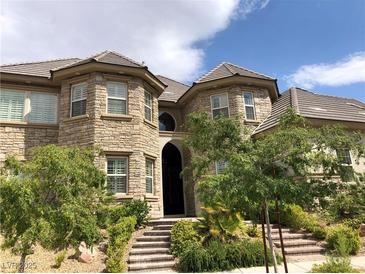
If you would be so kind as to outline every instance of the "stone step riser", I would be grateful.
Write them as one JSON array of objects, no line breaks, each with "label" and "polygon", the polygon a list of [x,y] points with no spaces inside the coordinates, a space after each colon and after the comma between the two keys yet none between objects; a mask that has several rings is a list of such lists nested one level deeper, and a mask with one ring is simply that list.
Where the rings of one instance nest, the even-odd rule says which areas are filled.
[{"label": "stone step riser", "polygon": [[176,221],[151,221],[153,222],[149,222],[148,225],[151,226],[166,225],[174,226],[172,225],[176,224]]},{"label": "stone step riser", "polygon": [[139,242],[170,242],[170,236],[144,236],[146,237],[141,237],[136,239],[138,243]]},{"label": "stone step riser", "polygon": [[[300,247],[313,246],[317,246],[317,242],[308,242],[302,241],[304,242],[288,241],[284,241],[284,247]],[[281,247],[281,243],[279,242],[274,242],[275,246],[280,247]]]},{"label": "stone step riser", "polygon": [[169,248],[170,246],[170,242],[137,242],[139,243],[134,243],[132,246],[132,248],[136,248],[140,249],[147,248],[161,248],[161,247],[165,248]]},{"label": "stone step riser", "polygon": [[169,254],[169,249],[167,248],[166,250],[146,249],[142,248],[134,249],[132,248],[129,254],[129,255],[133,256],[134,255],[162,255]]},{"label": "stone step riser", "polygon": [[[311,237],[311,235],[301,234],[283,234],[282,237],[284,241],[287,240],[292,240],[303,239],[307,239]],[[272,235],[272,240],[276,241],[280,241],[280,239],[279,235]]]},{"label": "stone step riser", "polygon": [[310,254],[319,254],[325,252],[325,248],[299,248],[301,249],[295,248],[288,248],[286,249],[285,250],[285,254],[290,255]]},{"label": "stone step riser", "polygon": [[152,230],[150,231],[146,231],[144,234],[144,236],[170,236],[171,232],[168,230]]},{"label": "stone step riser", "polygon": [[172,268],[175,264],[175,262],[174,261],[170,261],[168,262],[158,262],[142,263],[138,263],[130,264],[128,268],[130,272],[131,271],[140,271],[147,270],[149,271],[156,270],[164,268]]},{"label": "stone step riser", "polygon": [[167,255],[136,255],[130,256],[128,262],[132,264],[132,263],[136,263],[153,262],[163,262],[174,261],[174,259],[172,255],[165,254]]},{"label": "stone step riser", "polygon": [[171,230],[173,226],[169,226],[159,225],[160,226],[156,226],[152,227],[152,231],[159,230],[165,230],[169,231]]}]

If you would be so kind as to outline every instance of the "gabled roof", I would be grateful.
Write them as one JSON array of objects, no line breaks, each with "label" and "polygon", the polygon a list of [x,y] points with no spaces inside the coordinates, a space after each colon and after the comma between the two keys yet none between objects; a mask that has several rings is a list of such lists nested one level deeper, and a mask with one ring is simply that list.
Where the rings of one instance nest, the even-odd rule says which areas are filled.
[{"label": "gabled roof", "polygon": [[256,78],[268,80],[275,80],[274,78],[261,74],[233,64],[227,62],[223,62],[196,81],[196,83],[200,83],[218,79],[227,77],[237,75]]},{"label": "gabled roof", "polygon": [[126,66],[131,67],[136,67],[141,68],[145,67],[145,66],[125,56],[113,51],[112,51],[107,50],[87,58],[80,60],[69,65],[65,65],[65,66],[54,69],[51,71],[56,71],[76,66],[96,61],[97,62],[109,64]]},{"label": "gabled roof", "polygon": [[157,78],[165,84],[167,85],[167,86],[164,91],[160,96],[158,99],[162,101],[169,101],[176,102],[189,88],[189,86],[175,80],[165,77],[166,76],[157,75]]},{"label": "gabled roof", "polygon": [[66,59],[62,59],[52,60],[37,62],[23,63],[4,65],[0,65],[0,72],[6,73],[17,74],[36,76],[49,78],[51,76],[50,71],[57,68],[67,66],[79,61],[79,58],[70,58]]},{"label": "gabled roof", "polygon": [[295,110],[297,114],[306,118],[317,119],[321,119],[339,121],[356,122],[365,123],[365,105],[363,102],[353,99],[319,94],[314,92],[305,90],[297,87],[293,87],[283,93],[281,97],[273,104],[271,114],[257,127],[253,133],[255,135],[271,128],[277,125],[281,117],[290,106]]}]

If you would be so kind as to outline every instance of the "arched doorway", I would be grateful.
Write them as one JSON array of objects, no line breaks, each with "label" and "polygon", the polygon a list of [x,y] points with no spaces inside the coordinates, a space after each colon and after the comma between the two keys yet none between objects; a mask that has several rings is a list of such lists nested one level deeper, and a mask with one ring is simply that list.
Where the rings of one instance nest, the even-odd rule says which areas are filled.
[{"label": "arched doorway", "polygon": [[169,113],[165,112],[161,112],[159,115],[159,130],[164,131],[174,131],[175,129],[175,121],[174,119]]},{"label": "arched doorway", "polygon": [[184,206],[183,183],[180,174],[182,170],[182,164],[180,151],[171,143],[167,143],[164,147],[162,151],[162,161],[163,195],[164,215],[173,215],[184,214]]}]

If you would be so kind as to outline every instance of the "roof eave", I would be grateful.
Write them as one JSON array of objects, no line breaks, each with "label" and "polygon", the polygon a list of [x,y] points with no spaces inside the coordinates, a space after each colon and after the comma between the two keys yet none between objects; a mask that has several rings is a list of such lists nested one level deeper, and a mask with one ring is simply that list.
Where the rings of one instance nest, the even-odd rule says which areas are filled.
[{"label": "roof eave", "polygon": [[54,84],[50,78],[45,76],[30,75],[28,74],[14,73],[4,72],[0,71],[0,76],[1,82],[21,83],[22,84],[29,84],[50,85],[54,85]]}]

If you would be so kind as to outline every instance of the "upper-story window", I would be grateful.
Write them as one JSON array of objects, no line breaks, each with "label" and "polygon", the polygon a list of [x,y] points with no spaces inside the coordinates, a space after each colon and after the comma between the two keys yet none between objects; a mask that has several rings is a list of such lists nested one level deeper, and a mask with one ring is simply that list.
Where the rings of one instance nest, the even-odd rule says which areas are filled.
[{"label": "upper-story window", "polygon": [[174,131],[175,129],[175,121],[173,117],[168,113],[166,112],[161,112],[159,116],[159,130],[164,131]]},{"label": "upper-story window", "polygon": [[119,157],[115,158],[108,158],[107,161],[107,187],[110,192],[115,193],[127,193],[128,175],[128,158],[126,157]]},{"label": "upper-story window", "polygon": [[154,161],[150,159],[146,159],[146,168],[145,166],[146,172],[146,193],[153,193],[153,173]]},{"label": "upper-story window", "polygon": [[149,121],[152,121],[152,94],[146,91],[144,93],[144,118]]},{"label": "upper-story window", "polygon": [[128,93],[127,88],[127,84],[118,82],[108,82],[107,85],[107,93],[108,97],[107,102],[107,113],[112,114],[127,114],[127,95]]},{"label": "upper-story window", "polygon": [[340,162],[341,163],[346,165],[350,165],[352,164],[351,155],[349,149],[343,148],[345,149],[337,149],[336,152],[338,158]]},{"label": "upper-story window", "polygon": [[245,116],[247,120],[256,120],[255,111],[254,101],[253,94],[252,92],[244,92],[244,100],[245,112]]},{"label": "upper-story window", "polygon": [[221,95],[217,95],[211,96],[211,106],[213,118],[215,118],[221,115],[225,117],[229,117],[228,97],[228,95],[227,94],[223,94]]},{"label": "upper-story window", "polygon": [[9,90],[0,90],[0,121],[17,122],[23,122],[43,124],[57,124],[58,98],[56,94],[36,92]]},{"label": "upper-story window", "polygon": [[87,90],[87,85],[86,83],[82,83],[82,84],[73,85],[71,89],[71,117],[79,116],[81,115],[85,115],[86,113]]}]

